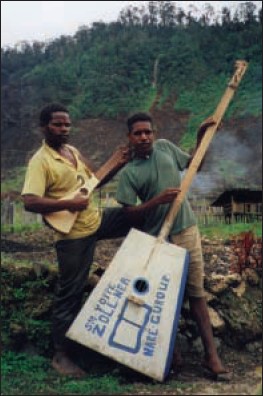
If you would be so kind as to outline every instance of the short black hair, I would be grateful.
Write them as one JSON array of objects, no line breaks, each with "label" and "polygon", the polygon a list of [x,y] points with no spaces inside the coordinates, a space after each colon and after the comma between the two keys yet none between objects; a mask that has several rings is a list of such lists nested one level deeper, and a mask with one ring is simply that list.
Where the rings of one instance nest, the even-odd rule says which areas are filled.
[{"label": "short black hair", "polygon": [[133,124],[139,121],[145,121],[150,122],[153,127],[153,122],[152,117],[149,113],[143,112],[137,112],[139,113],[135,113],[128,118],[127,120],[127,124],[129,132],[131,132]]},{"label": "short black hair", "polygon": [[43,108],[40,113],[39,120],[39,125],[42,127],[48,125],[50,121],[52,118],[52,113],[57,112],[62,112],[69,113],[68,109],[63,105],[59,103],[51,103]]}]

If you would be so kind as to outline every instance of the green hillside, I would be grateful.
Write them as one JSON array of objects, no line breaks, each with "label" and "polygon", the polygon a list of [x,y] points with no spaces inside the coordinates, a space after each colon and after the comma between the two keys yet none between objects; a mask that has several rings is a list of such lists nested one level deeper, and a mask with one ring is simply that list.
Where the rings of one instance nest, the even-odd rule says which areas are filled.
[{"label": "green hillside", "polygon": [[149,110],[158,96],[160,108],[167,98],[173,98],[175,111],[189,111],[189,122],[186,133],[181,140],[181,145],[187,149],[193,146],[195,130],[201,121],[214,110],[233,71],[234,64],[237,59],[243,59],[249,62],[249,68],[233,103],[229,108],[226,116],[238,118],[252,115],[257,116],[262,113],[262,10],[258,13],[253,2],[238,3],[234,9],[223,8],[221,14],[216,14],[213,8],[209,5],[201,12],[196,9],[186,12],[172,2],[166,1],[159,2],[151,1],[140,7],[128,6],[122,10],[117,21],[109,23],[97,22],[89,26],[81,26],[74,36],[63,36],[48,43],[38,42],[24,42],[13,48],[9,47],[1,49],[2,57],[2,147],[22,149],[21,134],[26,138],[36,122],[37,115],[41,107],[51,101],[60,101],[69,107],[72,117],[76,120],[87,118],[106,118],[119,119],[136,110]]}]

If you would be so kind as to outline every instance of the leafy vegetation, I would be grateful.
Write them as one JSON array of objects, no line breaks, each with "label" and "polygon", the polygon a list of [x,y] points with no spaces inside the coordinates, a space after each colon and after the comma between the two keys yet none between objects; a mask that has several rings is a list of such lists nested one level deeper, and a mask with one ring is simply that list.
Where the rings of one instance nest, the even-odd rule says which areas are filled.
[{"label": "leafy vegetation", "polygon": [[9,141],[28,131],[36,114],[43,105],[52,101],[60,101],[69,107],[73,118],[102,117],[113,118],[125,116],[135,110],[149,110],[158,96],[160,107],[167,97],[176,97],[175,109],[189,110],[190,118],[187,133],[182,142],[183,146],[189,149],[193,144],[193,131],[202,118],[210,113],[225,87],[227,80],[232,74],[234,63],[237,59],[243,59],[249,62],[249,68],[244,81],[232,107],[228,112],[228,116],[239,117],[250,114],[255,115],[261,113],[262,69],[261,65],[262,43],[262,9],[258,13],[253,2],[241,3],[230,9],[225,6],[220,13],[216,13],[212,6],[208,5],[201,11],[193,5],[187,12],[169,1],[160,2],[151,1],[139,6],[130,5],[122,10],[117,21],[109,23],[94,22],[91,27],[81,25],[74,36],[63,36],[50,42],[23,42],[13,48],[2,48],[2,135],[4,141]]}]

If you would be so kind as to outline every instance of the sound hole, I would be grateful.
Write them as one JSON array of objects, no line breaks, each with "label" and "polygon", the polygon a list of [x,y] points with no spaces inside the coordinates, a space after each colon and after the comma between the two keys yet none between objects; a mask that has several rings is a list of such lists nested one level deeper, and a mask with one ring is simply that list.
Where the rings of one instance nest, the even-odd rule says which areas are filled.
[{"label": "sound hole", "polygon": [[89,191],[87,188],[80,188],[80,192],[83,194],[88,195]]},{"label": "sound hole", "polygon": [[134,284],[134,286],[135,290],[139,293],[146,293],[148,291],[149,287],[148,282],[144,279],[137,279]]}]

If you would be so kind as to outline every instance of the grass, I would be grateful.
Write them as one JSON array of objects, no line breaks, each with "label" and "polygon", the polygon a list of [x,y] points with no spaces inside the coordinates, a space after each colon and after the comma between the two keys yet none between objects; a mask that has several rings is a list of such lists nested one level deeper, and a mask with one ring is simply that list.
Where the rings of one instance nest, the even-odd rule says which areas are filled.
[{"label": "grass", "polygon": [[56,372],[50,367],[50,359],[42,356],[35,355],[31,355],[24,353],[16,353],[10,351],[2,353],[1,362],[2,379],[1,384],[2,395],[100,395],[114,395],[135,394],[146,392],[142,394],[160,394],[160,390],[168,387],[174,390],[179,389],[182,391],[187,385],[175,380],[162,384],[156,381],[149,379],[141,379],[139,373],[136,381],[133,376],[126,383],[125,375],[123,376],[118,368],[110,367],[106,374],[101,373],[95,374],[91,373],[85,378],[76,380],[75,378],[58,376]]},{"label": "grass", "polygon": [[252,231],[254,235],[258,237],[262,237],[262,222],[255,222],[253,223],[243,223],[225,224],[221,224],[205,226],[201,225],[199,226],[201,234],[203,237],[205,236],[209,238],[217,238],[228,239],[229,237],[237,235],[244,232]]},{"label": "grass", "polygon": [[23,186],[26,169],[25,165],[22,167],[16,167],[9,170],[7,172],[5,176],[1,182],[1,189],[2,193],[6,192],[15,191],[19,192],[21,191]]},{"label": "grass", "polygon": [[5,224],[1,226],[3,234],[4,233],[11,233],[9,232],[16,233],[22,233],[26,231],[36,231],[44,227],[44,225],[40,223],[33,223],[25,224],[18,223],[11,225],[9,224]]},{"label": "grass", "polygon": [[[15,265],[15,267],[27,267],[32,268],[32,259],[21,258],[16,257],[14,261],[13,255],[14,254],[10,253],[1,252],[1,263],[2,267],[5,266],[11,265]],[[48,267],[54,266],[56,265],[52,263],[51,264],[49,260],[43,260],[42,258],[41,263],[42,265],[46,265]]]},{"label": "grass", "polygon": [[38,356],[30,356],[23,353],[17,354],[10,351],[2,353],[1,359],[1,370],[2,374],[1,383],[1,394],[4,395],[33,394],[30,392],[40,391],[44,383],[48,376],[48,361],[44,357]]},{"label": "grass", "polygon": [[189,90],[182,92],[177,101],[175,106],[175,110],[187,110],[191,113],[188,123],[187,130],[183,136],[180,143],[180,147],[185,150],[188,150],[195,146],[196,138],[196,132],[199,126],[208,116],[212,115],[225,89],[228,78],[223,74],[201,83],[198,87],[191,91]]},{"label": "grass", "polygon": [[[187,129],[182,138],[179,145],[183,149],[187,151],[191,149],[195,146],[196,138],[196,132],[200,124],[209,116],[213,114],[223,95],[231,77],[224,74],[220,74],[204,81],[192,90],[187,90],[181,93],[177,101],[176,100],[175,110],[186,110],[190,112],[190,117],[188,123]],[[248,116],[259,116],[262,112],[262,87],[258,87],[257,85],[249,85],[249,80],[244,75],[244,81],[242,81],[228,107],[225,112],[224,119],[237,118]],[[252,64],[248,69],[248,73],[258,72]]]}]

